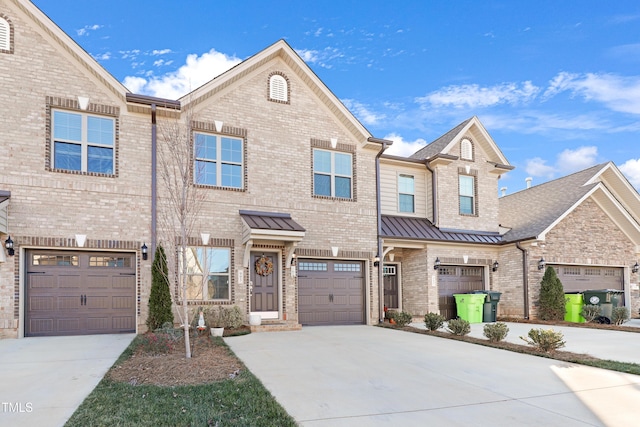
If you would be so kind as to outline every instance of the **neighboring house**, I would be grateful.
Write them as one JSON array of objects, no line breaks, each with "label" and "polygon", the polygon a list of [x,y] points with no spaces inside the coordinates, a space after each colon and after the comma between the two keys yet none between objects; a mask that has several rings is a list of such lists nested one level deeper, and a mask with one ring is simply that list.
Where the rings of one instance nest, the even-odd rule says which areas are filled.
[{"label": "neighboring house", "polygon": [[[168,195],[154,171],[154,147],[167,142],[164,131],[174,125],[186,126],[194,146],[191,176],[204,203],[188,239],[189,304],[195,308],[201,305],[239,305],[247,315],[252,312],[277,329],[299,328],[301,324],[367,324],[378,320],[377,277],[373,263],[377,251],[376,158],[388,141],[376,140],[354,117],[283,40],[276,43],[176,102],[132,94],[30,2],[23,0],[0,0],[0,59],[3,64],[1,102],[7,107],[0,118],[1,166],[4,172],[0,185],[0,239],[14,248],[0,251],[0,336],[11,337],[144,331],[151,278],[150,269],[156,244],[174,241],[179,233],[162,225]],[[142,247],[149,248],[149,259],[143,258]]]},{"label": "neighboring house", "polygon": [[640,196],[612,163],[601,164],[580,172],[503,197],[498,197],[498,178],[513,169],[477,118],[467,120],[408,158],[383,155],[381,159],[382,229],[384,264],[384,303],[388,308],[408,311],[415,315],[437,311],[447,318],[456,317],[454,294],[477,290],[490,290],[502,292],[498,308],[499,315],[532,318],[536,317],[540,283],[546,265],[555,267],[566,290],[605,289],[624,290],[624,302],[634,315],[640,307],[637,266],[640,249]]},{"label": "neighboring house", "polygon": [[[475,116],[407,159],[382,154],[392,142],[372,137],[284,40],[277,42],[177,101],[132,94],[28,0],[0,0],[0,53],[3,113],[0,117],[0,169],[0,239],[7,247],[0,252],[0,337],[136,332],[145,332],[153,252],[159,243],[171,248],[181,231],[167,222],[169,193],[159,176],[165,166],[176,166],[154,155],[175,142],[171,130],[185,131],[190,151],[186,165],[201,206],[186,239],[188,246],[183,270],[188,276],[188,306],[238,305],[246,315],[259,315],[264,329],[298,329],[301,325],[374,324],[380,320],[384,305],[419,315],[439,311],[449,318],[456,316],[452,294],[486,288],[502,292],[499,310],[502,315],[535,317],[537,292],[543,270],[538,269],[539,259],[558,267],[566,288],[607,287],[623,289],[627,306],[639,309],[638,274],[632,270],[640,251],[640,197],[612,163],[606,164],[499,199],[498,178],[513,168]],[[169,251],[172,268],[182,268],[175,251]]]}]

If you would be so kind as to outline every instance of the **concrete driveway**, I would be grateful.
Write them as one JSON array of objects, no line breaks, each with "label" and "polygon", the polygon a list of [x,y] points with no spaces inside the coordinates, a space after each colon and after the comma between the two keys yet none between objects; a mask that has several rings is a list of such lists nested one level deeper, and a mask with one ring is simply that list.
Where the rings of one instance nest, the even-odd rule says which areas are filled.
[{"label": "concrete driveway", "polygon": [[124,335],[102,335],[59,337],[47,337],[0,340],[0,426],[63,426],[77,408],[91,392],[135,336],[133,333]]},{"label": "concrete driveway", "polygon": [[224,339],[228,344],[301,426],[418,426],[431,425],[462,426],[617,426],[637,424],[640,398],[640,376],[618,373],[429,336],[368,326],[335,326],[331,327],[307,327],[295,332],[259,333]]}]

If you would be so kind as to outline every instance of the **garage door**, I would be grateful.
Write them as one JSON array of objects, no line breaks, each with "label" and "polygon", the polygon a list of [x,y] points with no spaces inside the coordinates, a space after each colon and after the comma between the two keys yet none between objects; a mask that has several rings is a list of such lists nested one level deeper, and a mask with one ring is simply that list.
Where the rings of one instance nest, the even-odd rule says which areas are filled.
[{"label": "garage door", "polygon": [[299,322],[304,325],[314,325],[361,324],[365,323],[364,308],[364,270],[363,263],[356,261],[324,260],[305,260],[298,260],[299,310]]},{"label": "garage door", "polygon": [[623,268],[607,267],[579,266],[553,265],[557,275],[562,283],[565,292],[578,291],[582,291],[592,289],[610,289],[623,290]]},{"label": "garage door", "polygon": [[457,317],[457,313],[455,299],[452,295],[457,294],[467,293],[471,291],[484,289],[483,278],[483,267],[453,266],[441,266],[439,269],[438,283],[439,289],[439,302],[440,314],[448,320]]},{"label": "garage door", "polygon": [[77,335],[135,332],[136,314],[135,302],[136,296],[135,255],[130,253],[110,253],[51,251],[31,250],[27,252],[25,311],[25,336],[38,336]]}]

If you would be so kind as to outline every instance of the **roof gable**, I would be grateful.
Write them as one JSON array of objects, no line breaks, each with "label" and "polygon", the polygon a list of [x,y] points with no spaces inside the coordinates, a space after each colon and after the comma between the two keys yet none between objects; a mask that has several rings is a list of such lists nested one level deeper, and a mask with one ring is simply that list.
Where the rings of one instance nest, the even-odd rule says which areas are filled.
[{"label": "roof gable", "polygon": [[194,107],[238,82],[267,63],[276,59],[283,61],[307,86],[329,113],[333,115],[344,129],[363,145],[367,145],[372,135],[339,100],[318,77],[293,49],[282,39],[244,61],[181,98],[182,105],[186,107],[190,106]]},{"label": "roof gable", "polygon": [[508,161],[491,137],[476,115],[458,125],[417,152],[410,156],[410,158],[417,159],[427,159],[441,154],[450,155],[457,154],[452,152],[453,148],[465,137],[470,137],[476,146],[483,150],[488,160],[507,169],[512,169]]},{"label": "roof gable", "polygon": [[86,74],[93,80],[104,87],[106,91],[116,96],[120,101],[124,102],[126,94],[129,90],[113,76],[61,29],[46,15],[32,3],[26,0],[9,0],[23,15],[23,19],[32,21],[36,31],[58,49],[69,59],[75,62],[77,69]]}]

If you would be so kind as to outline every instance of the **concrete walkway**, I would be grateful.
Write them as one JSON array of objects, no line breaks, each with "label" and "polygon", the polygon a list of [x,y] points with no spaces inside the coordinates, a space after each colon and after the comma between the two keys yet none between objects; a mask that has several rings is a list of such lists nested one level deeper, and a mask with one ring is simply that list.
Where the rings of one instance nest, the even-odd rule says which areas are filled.
[{"label": "concrete walkway", "polygon": [[369,326],[335,326],[331,327],[307,327],[295,332],[264,333],[224,339],[231,348],[263,383],[290,414],[303,426],[419,426],[430,425],[463,426],[620,426],[637,424],[640,398],[640,376],[619,373],[566,363],[440,338]]},{"label": "concrete walkway", "polygon": [[124,335],[102,335],[59,337],[47,337],[0,340],[0,426],[63,426],[77,408],[91,392],[135,336],[133,333]]}]

